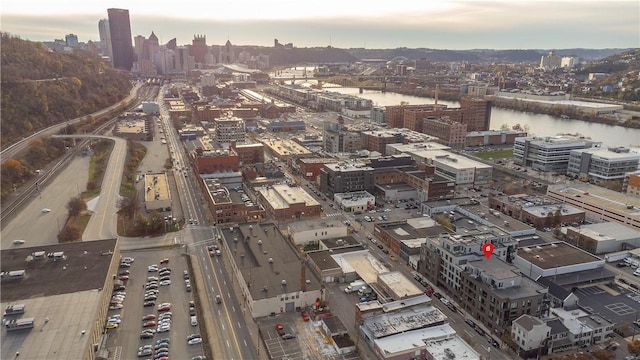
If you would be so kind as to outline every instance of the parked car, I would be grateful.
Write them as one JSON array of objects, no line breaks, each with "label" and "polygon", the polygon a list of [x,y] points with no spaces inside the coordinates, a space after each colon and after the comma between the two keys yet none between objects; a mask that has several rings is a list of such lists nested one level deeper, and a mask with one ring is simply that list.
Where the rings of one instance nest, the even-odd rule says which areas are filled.
[{"label": "parked car", "polygon": [[284,328],[282,324],[277,324],[275,328],[279,336],[281,336],[285,335],[285,333]]},{"label": "parked car", "polygon": [[167,264],[169,263],[169,259],[167,258],[165,258],[161,260],[160,263],[161,264]]},{"label": "parked car", "polygon": [[154,319],[156,319],[156,315],[154,314],[148,314],[142,317],[142,321],[156,320]]},{"label": "parked car", "polygon": [[301,313],[301,315],[303,319],[304,322],[305,320],[305,322],[310,320],[310,318],[306,310],[303,310]]}]

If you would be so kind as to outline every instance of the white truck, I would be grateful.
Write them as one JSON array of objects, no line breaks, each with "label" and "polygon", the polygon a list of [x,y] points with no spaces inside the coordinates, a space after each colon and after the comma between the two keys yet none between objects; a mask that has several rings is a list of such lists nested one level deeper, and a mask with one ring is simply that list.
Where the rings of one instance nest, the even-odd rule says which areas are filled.
[{"label": "white truck", "polygon": [[370,287],[366,286],[362,286],[358,291],[358,295],[361,296],[368,295],[372,293],[372,289]]},{"label": "white truck", "polygon": [[348,285],[345,289],[345,293],[349,293],[353,292],[358,291],[361,287],[366,285],[366,282],[362,280],[356,280]]}]

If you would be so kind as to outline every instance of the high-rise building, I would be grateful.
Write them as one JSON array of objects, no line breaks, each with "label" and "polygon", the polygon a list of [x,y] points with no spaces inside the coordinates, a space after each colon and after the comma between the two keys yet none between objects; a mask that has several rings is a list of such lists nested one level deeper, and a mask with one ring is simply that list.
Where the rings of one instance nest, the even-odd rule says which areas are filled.
[{"label": "high-rise building", "polygon": [[194,58],[196,63],[205,64],[205,55],[207,54],[206,35],[194,35],[194,39],[192,41],[192,45],[190,49],[190,53]]},{"label": "high-rise building", "polygon": [[109,26],[111,38],[112,50],[113,66],[116,68],[123,69],[129,71],[132,69],[134,59],[129,14],[129,10],[112,8],[107,10],[108,12]]},{"label": "high-rise building", "polygon": [[73,48],[78,47],[78,38],[76,34],[67,34],[69,35],[65,35],[65,38],[66,46],[69,47]]},{"label": "high-rise building", "polygon": [[108,56],[111,62],[112,60],[112,50],[111,37],[109,23],[108,19],[101,19],[98,24],[100,41],[101,53],[104,56]]},{"label": "high-rise building", "polygon": [[560,67],[562,62],[562,57],[558,55],[557,55],[552,51],[551,51],[546,55],[541,56],[541,59],[539,68],[543,69],[544,70],[551,70]]}]

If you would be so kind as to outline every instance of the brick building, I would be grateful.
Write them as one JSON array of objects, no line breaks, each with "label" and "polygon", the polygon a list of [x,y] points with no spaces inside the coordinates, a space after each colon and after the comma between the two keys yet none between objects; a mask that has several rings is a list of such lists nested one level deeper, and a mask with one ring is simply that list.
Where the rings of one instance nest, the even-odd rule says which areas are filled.
[{"label": "brick building", "polygon": [[444,144],[453,148],[462,148],[465,144],[465,136],[467,132],[467,126],[468,125],[453,121],[445,117],[429,117],[423,120],[423,133],[434,136],[438,138],[440,143]]}]

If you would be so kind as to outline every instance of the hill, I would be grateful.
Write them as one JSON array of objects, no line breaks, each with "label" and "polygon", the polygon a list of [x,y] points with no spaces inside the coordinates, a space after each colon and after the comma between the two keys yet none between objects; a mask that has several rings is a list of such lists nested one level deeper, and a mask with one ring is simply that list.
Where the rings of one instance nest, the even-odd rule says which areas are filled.
[{"label": "hill", "polygon": [[60,122],[90,113],[113,104],[124,98],[128,93],[131,87],[128,73],[115,70],[97,55],[84,51],[76,50],[72,52],[51,52],[39,43],[24,40],[2,32],[1,77],[2,92],[0,104],[2,116],[1,130],[1,141],[4,147],[29,134]]},{"label": "hill", "polygon": [[[477,63],[486,62],[527,63],[531,63],[535,64],[540,62],[541,55],[548,53],[550,50],[536,49],[531,49],[523,50],[519,49],[507,50],[482,49],[462,50],[454,50],[432,49],[421,48],[415,49],[404,48],[388,49],[374,49],[352,48],[346,50],[358,59],[383,59],[390,60],[397,57],[405,57],[410,60],[421,59],[437,62],[462,61]],[[587,60],[597,59],[620,53],[627,49],[560,49],[555,51],[558,55],[577,56],[582,59]]]}]

